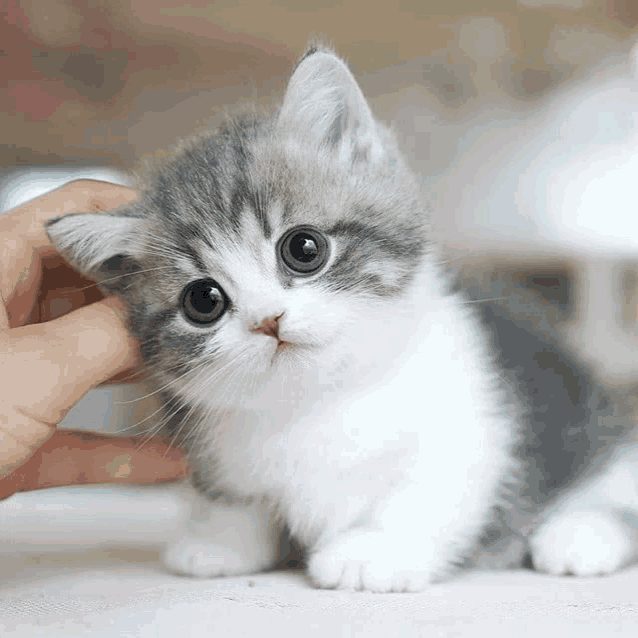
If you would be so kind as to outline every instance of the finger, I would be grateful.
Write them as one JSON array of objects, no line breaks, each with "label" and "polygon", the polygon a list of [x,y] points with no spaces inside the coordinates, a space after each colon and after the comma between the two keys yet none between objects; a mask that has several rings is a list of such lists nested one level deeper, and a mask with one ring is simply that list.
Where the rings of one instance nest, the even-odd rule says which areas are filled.
[{"label": "finger", "polygon": [[137,368],[141,363],[137,342],[127,330],[127,319],[118,300],[110,297],[50,322],[17,328],[3,335],[0,356],[0,378],[4,379],[3,395],[12,402],[12,406],[34,419],[50,424],[57,424],[74,404],[88,391],[119,373]]},{"label": "finger", "polygon": [[10,474],[18,468],[30,458],[46,440],[52,436],[55,430],[54,426],[34,419],[25,414],[21,410],[5,405],[0,406],[0,478]]},{"label": "finger", "polygon": [[8,330],[10,326],[9,321],[9,317],[7,311],[5,302],[2,294],[0,290],[0,333]]},{"label": "finger", "polygon": [[36,306],[37,291],[42,278],[42,259],[40,249],[31,250],[24,244],[28,243],[23,240],[18,252],[13,254],[6,248],[2,256],[3,270],[0,274],[0,290],[4,290],[5,306],[10,328],[21,326],[27,323]]},{"label": "finger", "polygon": [[48,219],[70,213],[81,212],[93,212],[114,209],[129,203],[136,197],[136,193],[133,189],[105,182],[86,180],[77,180],[66,184],[5,214],[2,219],[0,230],[9,230],[17,228],[28,231],[30,238],[40,238],[43,246],[48,246],[49,242],[44,232],[43,223]]},{"label": "finger", "polygon": [[48,194],[0,216],[0,289],[10,310],[11,326],[23,325],[29,315],[35,301],[33,290],[37,287],[40,274],[40,264],[43,258],[56,252],[44,232],[43,222],[47,219],[69,213],[112,209],[127,204],[135,198],[135,192],[127,188],[102,182],[96,182],[83,180],[70,183]]},{"label": "finger", "polygon": [[34,323],[50,321],[89,304],[99,301],[104,297],[95,282],[83,276],[68,265],[60,255],[47,257],[42,261],[43,271],[36,306],[27,323]]},{"label": "finger", "polygon": [[171,481],[187,476],[189,471],[182,452],[171,446],[169,439],[155,438],[142,445],[140,438],[103,435],[89,432],[66,430],[59,430],[35,452],[32,457],[12,474],[0,480],[0,499],[18,492],[68,485],[110,483],[153,483]]}]

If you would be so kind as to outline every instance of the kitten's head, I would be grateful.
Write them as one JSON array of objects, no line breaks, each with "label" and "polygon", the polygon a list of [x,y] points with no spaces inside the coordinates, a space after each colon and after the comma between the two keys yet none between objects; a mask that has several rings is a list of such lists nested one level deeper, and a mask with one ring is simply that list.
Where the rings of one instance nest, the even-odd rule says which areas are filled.
[{"label": "kitten's head", "polygon": [[353,344],[367,335],[365,347],[372,351],[385,335],[365,333],[387,322],[407,289],[427,248],[426,221],[416,180],[401,157],[389,132],[377,122],[347,66],[328,49],[309,50],[294,70],[281,108],[270,120],[237,120],[210,134],[194,138],[150,177],[132,205],[109,214],[77,214],[51,220],[46,227],[50,238],[73,267],[101,282],[104,289],[121,297],[130,313],[132,332],[141,340],[144,359],[158,380],[189,401],[225,402],[232,396],[245,395],[272,377],[297,378],[310,370],[324,370],[329,376],[356,357]]}]

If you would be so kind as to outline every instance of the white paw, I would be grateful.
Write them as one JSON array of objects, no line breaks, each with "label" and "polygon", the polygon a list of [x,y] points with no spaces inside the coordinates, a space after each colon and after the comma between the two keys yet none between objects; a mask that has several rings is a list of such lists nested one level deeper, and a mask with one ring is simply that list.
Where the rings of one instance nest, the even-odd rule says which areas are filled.
[{"label": "white paw", "polygon": [[381,592],[414,592],[421,591],[430,585],[432,573],[417,553],[418,548],[402,545],[400,539],[390,538],[382,532],[366,532],[358,531],[340,537],[313,554],[309,561],[308,573],[314,585],[321,588],[332,588],[362,590]]},{"label": "white paw", "polygon": [[613,573],[628,562],[633,552],[632,541],[628,530],[610,514],[592,511],[585,511],[553,516],[547,523],[540,527],[531,540],[532,556],[536,570],[557,575],[572,574],[576,576],[599,576]]},{"label": "white paw", "polygon": [[200,539],[183,539],[167,547],[163,556],[163,563],[168,570],[178,574],[204,578],[239,575],[254,573],[263,569],[267,566],[255,557],[240,554],[230,548],[204,541]]}]

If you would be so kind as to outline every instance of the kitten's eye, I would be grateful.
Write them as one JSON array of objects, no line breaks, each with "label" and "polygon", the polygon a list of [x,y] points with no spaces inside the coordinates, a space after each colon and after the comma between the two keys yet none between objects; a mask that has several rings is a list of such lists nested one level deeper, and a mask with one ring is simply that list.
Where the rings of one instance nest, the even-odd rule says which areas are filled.
[{"label": "kitten's eye", "polygon": [[315,273],[324,266],[327,261],[329,253],[327,240],[321,232],[311,226],[303,226],[291,230],[282,237],[278,244],[278,252],[285,266],[296,275],[309,275]]},{"label": "kitten's eye", "polygon": [[215,281],[211,279],[202,279],[191,283],[186,286],[182,294],[182,305],[184,313],[187,319],[198,325],[205,325],[213,323],[223,315],[229,305],[229,301],[221,286]]}]

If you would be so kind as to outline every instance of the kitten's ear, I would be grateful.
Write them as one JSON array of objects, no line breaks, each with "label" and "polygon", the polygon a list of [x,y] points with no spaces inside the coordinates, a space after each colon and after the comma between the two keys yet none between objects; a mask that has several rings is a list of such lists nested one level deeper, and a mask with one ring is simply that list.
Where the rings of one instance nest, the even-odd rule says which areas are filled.
[{"label": "kitten's ear", "polygon": [[278,124],[302,135],[310,137],[310,141],[320,148],[338,150],[340,154],[351,156],[356,152],[369,156],[376,157],[383,153],[383,147],[379,135],[379,127],[366,100],[355,79],[344,62],[330,50],[320,48],[308,52],[298,64],[289,83],[279,117]]},{"label": "kitten's ear", "polygon": [[[130,273],[137,269],[135,258],[138,251],[136,247],[139,236],[142,230],[143,220],[135,216],[127,208],[110,213],[77,213],[49,219],[44,224],[47,235],[60,254],[77,270],[84,275],[100,282],[108,292],[117,292],[120,287],[117,283],[117,275]],[[113,286],[107,283],[110,278],[114,280]]]}]

